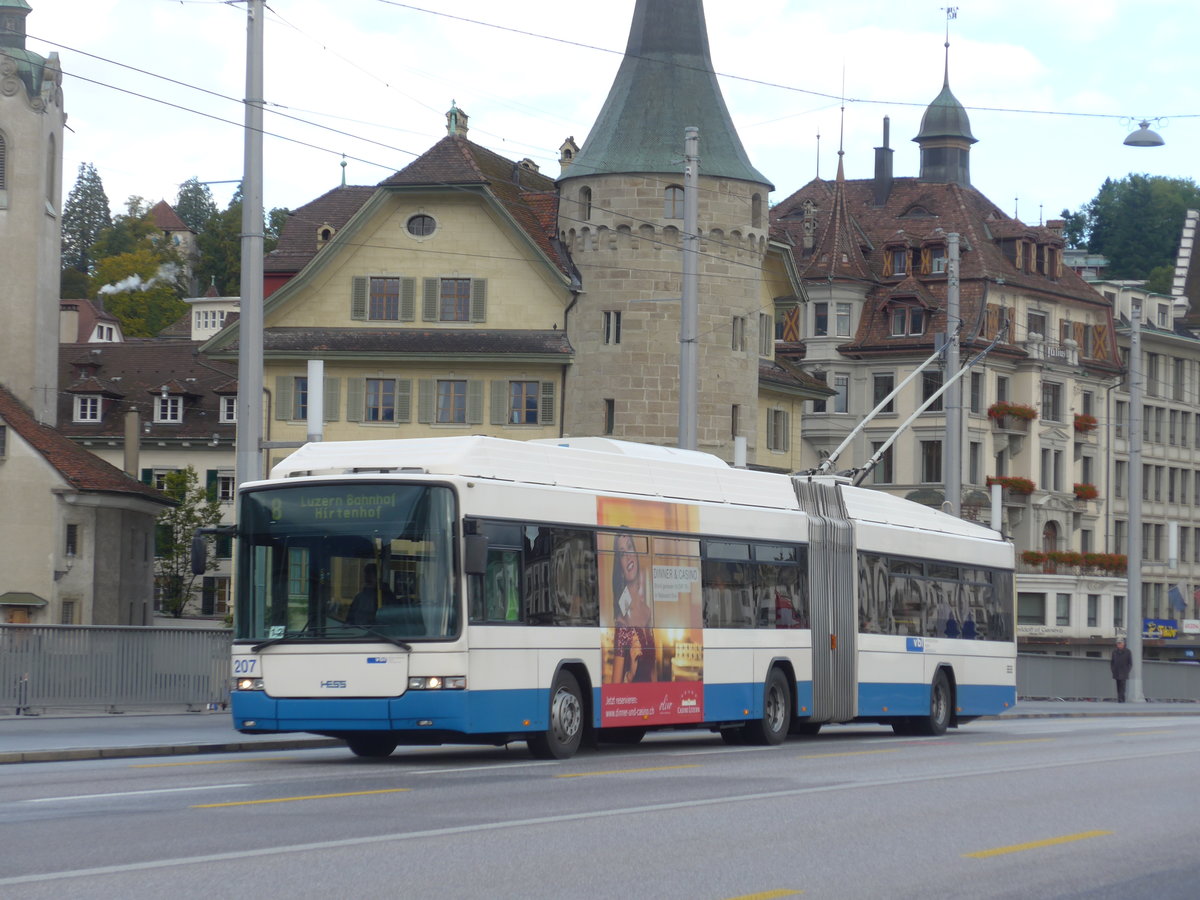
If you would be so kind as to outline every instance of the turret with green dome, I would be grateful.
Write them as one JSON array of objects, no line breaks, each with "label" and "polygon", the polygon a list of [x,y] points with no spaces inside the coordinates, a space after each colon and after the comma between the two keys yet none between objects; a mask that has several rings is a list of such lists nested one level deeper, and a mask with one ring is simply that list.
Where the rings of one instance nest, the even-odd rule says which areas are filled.
[{"label": "turret with green dome", "polygon": [[969,155],[970,145],[977,142],[971,131],[969,118],[965,109],[950,90],[948,78],[948,44],[943,89],[929,106],[923,116],[920,131],[913,140],[919,144],[921,161],[919,180],[934,183],[952,183],[970,187]]}]

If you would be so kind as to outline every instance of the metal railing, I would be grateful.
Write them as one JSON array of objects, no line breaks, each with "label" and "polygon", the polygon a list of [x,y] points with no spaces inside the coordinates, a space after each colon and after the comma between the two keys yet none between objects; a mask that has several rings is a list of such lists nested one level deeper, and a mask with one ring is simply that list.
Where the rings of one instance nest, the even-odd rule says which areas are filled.
[{"label": "metal railing", "polygon": [[[102,709],[112,712],[156,706],[174,706],[198,709],[227,704],[230,679],[231,632],[224,629],[183,629],[160,627],[127,627],[0,625],[0,708],[22,714],[41,709]],[[1017,665],[1018,697],[1024,699],[1102,700],[1116,697],[1107,659],[1020,654]],[[1200,701],[1200,665],[1147,661],[1142,665],[1145,698],[1160,701]]]},{"label": "metal railing", "polygon": [[224,629],[183,629],[148,627],[1,625],[0,630],[0,706],[11,707],[19,716],[35,709],[101,708],[113,713],[136,707],[177,706],[196,709],[228,703],[231,633]]},{"label": "metal railing", "polygon": [[[1028,654],[1018,656],[1017,673],[1018,699],[1090,700],[1115,699],[1116,691],[1108,660],[1103,658],[1060,657]],[[1200,701],[1200,665],[1170,662],[1143,661],[1143,691],[1146,699],[1156,701]]]}]

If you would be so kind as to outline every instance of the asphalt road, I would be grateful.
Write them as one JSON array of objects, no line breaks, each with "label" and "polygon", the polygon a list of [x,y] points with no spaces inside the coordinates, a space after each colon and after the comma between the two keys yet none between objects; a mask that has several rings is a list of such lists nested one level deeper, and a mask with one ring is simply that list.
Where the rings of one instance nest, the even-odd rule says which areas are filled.
[{"label": "asphalt road", "polygon": [[531,760],[522,747],[402,749],[386,760],[361,760],[338,748],[154,758],[82,760],[0,767],[0,896],[5,898],[320,897],[340,896],[565,898],[576,897],[731,898],[762,897],[1193,897],[1200,868],[1192,861],[1198,828],[1188,783],[1200,733],[1200,718],[1192,716],[995,719],[980,721],[941,738],[899,738],[875,726],[842,726],[774,748],[732,748],[708,733],[655,735],[638,747],[607,748],[558,763]]}]

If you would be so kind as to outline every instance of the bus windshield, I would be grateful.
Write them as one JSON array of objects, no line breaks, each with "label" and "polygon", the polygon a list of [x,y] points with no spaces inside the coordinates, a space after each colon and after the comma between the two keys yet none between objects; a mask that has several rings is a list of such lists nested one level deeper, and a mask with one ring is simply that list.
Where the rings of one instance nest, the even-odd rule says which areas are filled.
[{"label": "bus windshield", "polygon": [[454,549],[455,498],[449,487],[434,485],[336,482],[268,488],[245,493],[241,499],[238,536],[238,599],[235,630],[237,639],[265,642],[318,642],[385,639],[394,643],[452,638],[459,632],[460,620]]}]

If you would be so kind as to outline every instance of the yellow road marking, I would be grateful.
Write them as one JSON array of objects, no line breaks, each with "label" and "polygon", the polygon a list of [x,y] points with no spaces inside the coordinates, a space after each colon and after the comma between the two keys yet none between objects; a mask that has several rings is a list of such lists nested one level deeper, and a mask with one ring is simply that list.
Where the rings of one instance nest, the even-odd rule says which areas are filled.
[{"label": "yellow road marking", "polygon": [[149,764],[137,764],[129,766],[131,768],[151,768],[168,767],[213,765],[243,762],[276,761],[288,759],[287,757],[256,757],[252,758],[244,758],[219,760],[197,761],[163,763]]},{"label": "yellow road marking", "polygon": [[897,749],[887,749],[883,750],[857,751],[849,752],[802,755],[796,758],[803,759],[815,759],[845,757],[865,755],[871,755],[901,752]]},{"label": "yellow road marking", "polygon": [[303,796],[269,799],[230,802],[210,804],[194,805],[190,808],[198,809],[228,807],[248,805],[255,805],[336,798],[406,792],[412,789],[403,788],[401,789],[387,789]]},{"label": "yellow road marking", "polygon": [[562,774],[553,776],[559,778],[575,778],[649,772],[661,771],[674,769],[697,768],[698,764],[683,764],[679,765],[604,771]]},{"label": "yellow road marking", "polygon": [[1110,835],[1114,832],[1102,830],[1096,830],[1037,841],[963,854],[964,858],[975,858],[980,859],[1075,842],[1097,837]]},{"label": "yellow road marking", "polygon": [[979,742],[974,746],[989,746],[1015,744],[1044,742],[1048,742],[1056,740],[1055,738],[1042,738],[1038,739],[1017,739],[996,741],[984,742]]},{"label": "yellow road marking", "polygon": [[774,900],[777,898],[800,896],[804,891],[785,889],[776,890],[743,895],[728,899],[731,900]]}]

